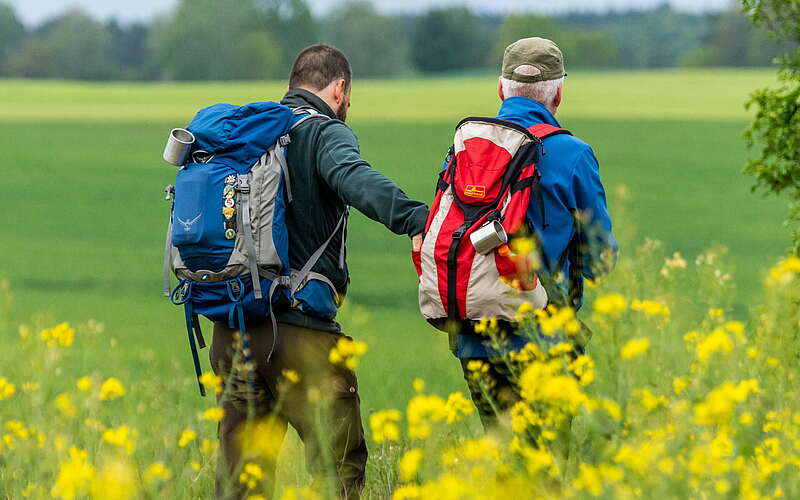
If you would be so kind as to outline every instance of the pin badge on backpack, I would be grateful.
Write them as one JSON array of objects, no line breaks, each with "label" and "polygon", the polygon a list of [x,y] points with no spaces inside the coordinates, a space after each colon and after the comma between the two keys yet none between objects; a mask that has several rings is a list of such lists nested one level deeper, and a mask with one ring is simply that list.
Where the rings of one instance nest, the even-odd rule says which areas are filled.
[{"label": "pin badge on backpack", "polygon": [[224,217],[228,220],[232,219],[235,213],[235,209],[231,207],[224,207],[223,209],[223,213]]},{"label": "pin badge on backpack", "polygon": [[224,202],[224,206],[227,208],[231,208],[234,207],[234,200],[231,198],[225,198]]},{"label": "pin badge on backpack", "polygon": [[226,185],[233,186],[236,182],[236,177],[233,175],[229,175],[225,178],[224,182]]},{"label": "pin badge on backpack", "polygon": [[230,229],[226,229],[225,234],[225,238],[230,240],[231,239],[235,238],[236,234],[236,231],[233,229],[228,228]]},{"label": "pin badge on backpack", "polygon": [[226,198],[233,198],[235,195],[235,188],[231,185],[226,185],[223,191],[223,197]]}]

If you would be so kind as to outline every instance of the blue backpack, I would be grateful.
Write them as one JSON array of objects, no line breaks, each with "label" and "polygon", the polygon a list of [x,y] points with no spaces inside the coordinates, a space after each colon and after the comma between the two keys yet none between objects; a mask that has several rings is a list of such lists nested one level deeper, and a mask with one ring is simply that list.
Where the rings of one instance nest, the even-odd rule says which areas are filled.
[{"label": "blue backpack", "polygon": [[[330,119],[311,109],[292,109],[272,101],[238,106],[217,104],[199,111],[187,128],[195,137],[187,163],[178,171],[175,184],[166,187],[167,200],[172,202],[164,255],[164,293],[175,304],[184,306],[186,327],[197,379],[202,374],[196,345],[205,347],[198,316],[202,315],[213,321],[222,321],[241,332],[242,352],[246,368],[251,373],[252,362],[246,325],[248,319],[271,317],[274,336],[277,331],[274,307],[279,301],[324,320],[335,316],[338,305],[335,289],[329,279],[311,270],[339,230],[345,231],[347,210],[332,234],[299,271],[291,269],[289,262],[288,234],[285,218],[286,206],[292,202],[290,178],[284,150],[290,141],[289,132],[306,120],[314,118]],[[180,281],[176,287],[171,288],[170,275],[172,271]],[[203,385],[199,383],[201,395],[205,395]]]}]

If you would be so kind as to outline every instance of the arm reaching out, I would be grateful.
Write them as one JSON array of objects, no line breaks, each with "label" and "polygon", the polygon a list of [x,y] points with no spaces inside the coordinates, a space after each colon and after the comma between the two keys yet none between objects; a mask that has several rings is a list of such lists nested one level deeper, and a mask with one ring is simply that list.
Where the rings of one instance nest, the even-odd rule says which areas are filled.
[{"label": "arm reaching out", "polygon": [[347,126],[339,122],[334,122],[322,129],[322,145],[318,153],[318,174],[345,202],[358,210],[368,217],[385,225],[388,229],[397,234],[405,234],[411,237],[420,236],[424,229],[428,214],[428,208],[421,202],[410,199],[395,183],[373,168],[361,156],[355,135]]}]

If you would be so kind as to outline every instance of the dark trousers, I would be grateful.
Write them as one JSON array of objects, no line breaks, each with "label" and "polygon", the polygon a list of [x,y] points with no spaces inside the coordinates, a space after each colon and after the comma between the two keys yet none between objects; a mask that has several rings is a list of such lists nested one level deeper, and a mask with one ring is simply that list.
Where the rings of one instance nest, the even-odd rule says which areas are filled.
[{"label": "dark trousers", "polygon": [[[270,497],[274,488],[276,454],[254,460],[242,454],[248,447],[241,429],[262,429],[267,427],[277,450],[289,424],[297,431],[305,446],[306,464],[318,488],[334,484],[342,499],[358,499],[364,484],[367,458],[367,450],[361,419],[356,375],[353,371],[331,364],[328,359],[329,353],[342,335],[279,323],[277,336],[273,337],[272,327],[268,322],[248,327],[253,364],[252,383],[248,383],[248,375],[242,359],[238,332],[221,323],[215,323],[210,355],[213,371],[224,379],[224,389],[218,400],[225,413],[219,427],[220,451],[216,482],[217,498],[240,499],[247,495],[246,486],[239,481],[239,474],[244,464],[250,461],[258,463],[264,471],[264,483],[257,489]],[[269,421],[269,426],[247,425],[249,416],[256,422]],[[293,382],[295,372],[300,379]]]},{"label": "dark trousers", "polygon": [[[507,358],[501,357],[492,357],[488,358],[460,358],[462,369],[472,400],[475,405],[484,428],[487,431],[497,426],[499,416],[508,413],[515,404],[522,400],[519,385],[514,382]],[[572,418],[568,417],[557,431],[557,439],[550,446],[565,461],[569,458],[570,433]],[[541,446],[540,429],[536,428],[528,428],[525,433],[525,439],[534,446]],[[468,369],[469,362],[475,360],[488,364],[487,372],[476,373]],[[575,355],[582,351],[582,347],[577,349]]]},{"label": "dark trousers", "polygon": [[[511,380],[511,371],[503,358],[495,357],[491,358],[460,358],[463,373],[473,402],[476,407],[484,429],[488,430],[497,425],[498,416],[508,412],[521,398],[519,387]],[[488,371],[484,373],[474,373],[467,368],[470,361],[480,361],[488,365]]]}]

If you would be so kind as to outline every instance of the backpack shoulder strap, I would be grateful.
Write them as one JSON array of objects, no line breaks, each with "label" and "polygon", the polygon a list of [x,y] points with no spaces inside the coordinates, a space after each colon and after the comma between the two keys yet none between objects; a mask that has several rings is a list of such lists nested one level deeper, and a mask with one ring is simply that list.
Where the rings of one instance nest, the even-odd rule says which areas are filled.
[{"label": "backpack shoulder strap", "polygon": [[561,134],[565,134],[572,135],[569,130],[544,123],[540,123],[532,126],[528,128],[528,131],[535,136],[541,139],[554,135]]},{"label": "backpack shoulder strap", "polygon": [[315,118],[320,118],[326,121],[332,119],[326,115],[321,113],[315,109],[311,107],[299,107],[295,108],[291,108],[294,115],[304,115],[299,119],[292,125],[291,130],[299,126],[299,125],[307,120]]}]

